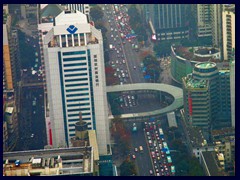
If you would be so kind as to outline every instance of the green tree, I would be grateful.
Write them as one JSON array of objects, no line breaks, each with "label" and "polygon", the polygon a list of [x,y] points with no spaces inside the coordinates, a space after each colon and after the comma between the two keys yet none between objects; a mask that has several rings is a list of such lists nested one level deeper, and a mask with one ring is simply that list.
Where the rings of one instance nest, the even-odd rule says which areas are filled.
[{"label": "green tree", "polygon": [[163,41],[159,42],[155,44],[153,49],[156,55],[160,57],[163,56],[169,55],[171,52],[171,48],[172,42],[170,41]]},{"label": "green tree", "polygon": [[96,5],[92,7],[91,7],[90,11],[90,15],[92,18],[94,22],[102,19],[102,18],[104,14],[100,6]]},{"label": "green tree", "polygon": [[120,175],[123,176],[127,176],[136,175],[136,170],[135,166],[133,162],[128,160],[125,160],[120,166]]}]

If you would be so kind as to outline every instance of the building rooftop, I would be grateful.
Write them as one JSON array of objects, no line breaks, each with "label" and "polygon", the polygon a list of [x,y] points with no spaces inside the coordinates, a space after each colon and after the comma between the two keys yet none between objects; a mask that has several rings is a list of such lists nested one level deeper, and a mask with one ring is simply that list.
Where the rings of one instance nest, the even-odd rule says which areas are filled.
[{"label": "building rooftop", "polygon": [[[59,175],[80,174],[93,173],[93,152],[92,147],[79,147],[75,148],[66,148],[37,150],[25,151],[11,152],[3,153],[3,171],[5,176],[18,175],[26,176],[33,175]],[[16,160],[20,161],[19,165],[15,164]],[[37,174],[33,174],[37,172]]]},{"label": "building rooftop", "polygon": [[215,138],[220,137],[231,136],[235,136],[235,128],[233,127],[227,127],[225,128],[224,128],[216,130],[212,130],[212,136]]},{"label": "building rooftop", "polygon": [[194,79],[190,76],[183,78],[184,82],[184,83],[186,86],[186,88],[190,88],[195,89],[195,88],[198,89],[206,89],[208,85],[208,80],[198,79]]},{"label": "building rooftop", "polygon": [[195,65],[197,68],[206,69],[211,68],[216,66],[216,64],[215,63],[207,62],[201,62],[203,63],[199,63]]},{"label": "building rooftop", "polygon": [[214,62],[220,62],[220,57],[217,57],[216,54],[219,53],[219,50],[215,48],[211,47],[186,47],[179,45],[174,45],[172,47],[176,55],[180,57],[190,61],[203,62],[209,61]]},{"label": "building rooftop", "polygon": [[41,19],[42,23],[54,22],[53,21],[54,17],[58,16],[64,9],[63,7],[57,4],[48,4],[48,5],[44,7],[41,11]]}]

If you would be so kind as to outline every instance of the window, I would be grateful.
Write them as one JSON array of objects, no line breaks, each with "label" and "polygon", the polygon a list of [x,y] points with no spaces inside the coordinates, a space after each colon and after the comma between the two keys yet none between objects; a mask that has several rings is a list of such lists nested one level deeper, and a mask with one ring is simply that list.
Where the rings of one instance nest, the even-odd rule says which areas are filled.
[{"label": "window", "polygon": [[66,90],[66,92],[70,92],[83,91],[88,91],[90,89],[86,88],[81,88],[83,89],[70,89]]},{"label": "window", "polygon": [[86,73],[79,73],[77,74],[66,74],[65,77],[79,76],[86,76],[88,74]]},{"label": "window", "polygon": [[64,86],[68,87],[72,87],[79,86],[84,86],[89,84],[87,83],[83,83],[81,84],[69,84]]},{"label": "window", "polygon": [[75,63],[73,64],[65,64],[64,67],[78,66],[82,66],[87,64],[85,63]]},{"label": "window", "polygon": [[74,69],[70,69],[64,70],[64,72],[68,72],[81,71],[87,70],[87,68],[78,68]]},{"label": "window", "polygon": [[69,82],[80,81],[85,81],[89,79],[87,78],[79,78],[77,79],[69,79],[65,80],[65,82]]},{"label": "window", "polygon": [[64,62],[69,61],[75,61],[82,60],[86,60],[86,57],[77,57],[73,58],[63,58],[63,61],[66,61]]},{"label": "window", "polygon": [[63,56],[72,55],[86,54],[86,51],[76,51],[72,52],[63,52]]},{"label": "window", "polygon": [[80,94],[74,94],[66,95],[66,97],[70,97],[81,96],[89,95],[89,93],[84,93]]}]

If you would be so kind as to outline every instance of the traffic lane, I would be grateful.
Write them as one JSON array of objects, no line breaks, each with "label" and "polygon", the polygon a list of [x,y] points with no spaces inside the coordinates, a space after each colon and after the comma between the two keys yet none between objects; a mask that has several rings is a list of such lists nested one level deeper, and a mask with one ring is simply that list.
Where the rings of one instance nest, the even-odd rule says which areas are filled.
[{"label": "traffic lane", "polygon": [[139,68],[134,69],[134,66],[139,67],[140,63],[136,60],[140,58],[139,57],[134,51],[136,50],[132,50],[131,43],[127,42],[124,47],[128,65],[130,67],[129,70],[129,74],[130,74],[132,78],[132,82],[135,83],[141,83],[143,81],[141,71],[140,73]]},{"label": "traffic lane", "polygon": [[32,127],[34,134],[35,132],[35,137],[37,140],[36,139],[37,145],[36,143],[36,148],[40,148],[39,149],[44,147],[46,141],[46,137],[45,135],[46,133],[45,128],[45,124],[44,107],[44,101],[43,97],[44,91],[41,87],[41,89],[36,89],[38,90],[34,91],[34,96],[35,96],[37,101],[36,104],[33,114],[34,123],[33,121],[32,126]]},{"label": "traffic lane", "polygon": [[[142,125],[140,122],[135,122],[136,125],[138,130],[134,134],[132,131],[133,122],[125,122],[127,128],[131,133],[131,139],[132,145],[131,152],[135,154],[136,156],[135,163],[137,167],[138,172],[140,176],[149,176],[149,170],[151,170],[152,169],[152,165],[151,161],[147,147],[146,141],[143,130]],[[142,146],[143,148],[143,153],[138,152],[134,152],[134,148],[137,147],[139,150],[139,146]]]}]

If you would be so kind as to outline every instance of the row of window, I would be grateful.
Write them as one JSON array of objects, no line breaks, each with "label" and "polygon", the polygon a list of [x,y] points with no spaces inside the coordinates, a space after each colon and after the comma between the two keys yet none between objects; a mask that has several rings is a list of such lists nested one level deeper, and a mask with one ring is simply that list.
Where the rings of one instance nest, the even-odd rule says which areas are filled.
[{"label": "row of window", "polygon": [[82,103],[78,104],[68,104],[67,107],[71,107],[78,106],[78,107],[81,106],[87,106],[91,104],[89,103]]},{"label": "row of window", "polygon": [[69,79],[65,80],[65,82],[69,82],[80,81],[85,81],[89,79],[87,78],[78,78],[76,79]]},{"label": "row of window", "polygon": [[[79,113],[75,114],[69,114],[68,117],[79,117]],[[82,113],[82,116],[86,116],[92,114],[90,113]]]},{"label": "row of window", "polygon": [[[67,121],[72,122],[78,122],[79,120],[79,118],[74,118],[76,119],[70,119]],[[86,121],[91,120],[91,117],[86,117],[88,118],[82,118],[82,120]],[[70,126],[74,126],[74,124],[70,124],[69,126],[72,125]]]},{"label": "row of window", "polygon": [[76,63],[74,64],[64,64],[64,67],[68,67],[79,66],[87,65],[87,63]]},{"label": "row of window", "polygon": [[71,112],[78,111],[76,112],[83,111],[89,111],[91,109],[89,108],[79,108],[75,109],[68,109],[67,112]]},{"label": "row of window", "polygon": [[79,55],[86,54],[86,51],[74,51],[72,52],[63,52],[63,56],[72,55]]},{"label": "row of window", "polygon": [[81,98],[77,99],[70,99],[66,101],[68,102],[74,102],[85,101],[89,101],[89,98]]},{"label": "row of window", "polygon": [[64,72],[71,72],[80,71],[84,71],[88,69],[86,68],[77,68],[73,69],[65,69]]},{"label": "row of window", "polygon": [[81,94],[72,94],[66,95],[66,97],[70,97],[83,96],[88,96],[90,94],[88,93],[83,93]]},{"label": "row of window", "polygon": [[66,90],[66,92],[70,92],[83,91],[88,91],[90,89],[86,88],[81,88],[83,89],[70,89]]},{"label": "row of window", "polygon": [[87,73],[78,73],[76,74],[69,74],[63,75],[66,77],[80,76],[87,76]]},{"label": "row of window", "polygon": [[63,58],[64,63],[65,62],[72,61],[80,61],[78,60],[82,61],[80,60],[86,60],[86,57],[75,57],[73,58]]},{"label": "row of window", "polygon": [[69,84],[64,86],[69,87],[82,86],[87,86],[89,84],[87,83],[83,83],[81,84]]}]

